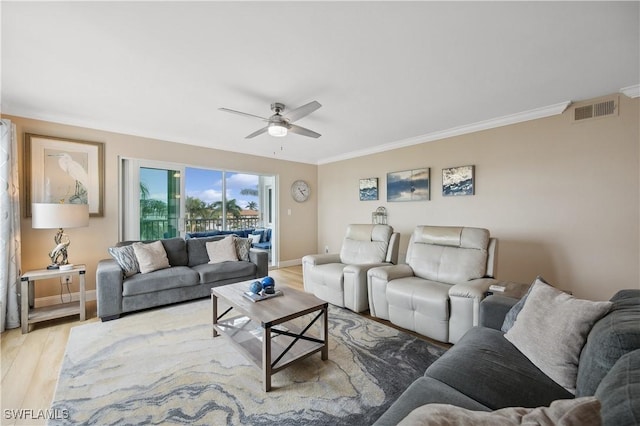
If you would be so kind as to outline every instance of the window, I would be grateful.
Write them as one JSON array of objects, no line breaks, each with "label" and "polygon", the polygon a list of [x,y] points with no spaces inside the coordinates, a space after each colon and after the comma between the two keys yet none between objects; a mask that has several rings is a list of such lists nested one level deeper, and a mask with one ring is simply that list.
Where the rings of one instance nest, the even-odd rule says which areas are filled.
[{"label": "window", "polygon": [[[240,230],[267,228],[272,230],[271,235],[276,236],[275,199],[275,176],[189,167],[184,165],[133,159],[122,159],[122,176],[121,183],[122,205],[121,218],[122,240],[145,240],[171,238],[193,232]],[[271,244],[270,256],[271,262],[276,263],[275,244]]]}]

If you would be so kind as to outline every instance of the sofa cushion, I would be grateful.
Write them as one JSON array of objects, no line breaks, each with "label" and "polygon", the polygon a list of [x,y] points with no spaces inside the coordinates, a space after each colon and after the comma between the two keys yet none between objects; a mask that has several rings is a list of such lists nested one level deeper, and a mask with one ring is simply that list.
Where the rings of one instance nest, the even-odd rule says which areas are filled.
[{"label": "sofa cushion", "polygon": [[165,250],[168,259],[171,266],[188,266],[188,256],[186,247],[186,243],[184,239],[179,237],[175,238],[163,239],[159,241],[161,241]]},{"label": "sofa cushion", "polygon": [[573,425],[588,426],[600,426],[600,402],[595,398],[589,397],[575,399],[554,401],[549,407],[526,408],[522,407],[509,407],[491,412],[475,411],[465,409],[449,404],[428,404],[416,409],[400,422],[397,426],[491,426],[546,425],[569,426]]},{"label": "sofa cushion", "polygon": [[218,235],[204,238],[191,238],[186,240],[188,257],[188,266],[192,267],[196,265],[205,264],[209,262],[209,257],[206,248],[206,243],[212,241],[217,241],[226,237],[222,235]]},{"label": "sofa cushion", "polygon": [[640,348],[640,290],[621,290],[611,300],[613,304],[610,312],[596,323],[592,328],[580,357],[580,361],[578,371],[576,396],[589,396],[594,394],[600,382],[623,354]]},{"label": "sofa cushion", "polygon": [[204,264],[193,266],[191,269],[198,274],[199,282],[203,284],[239,278],[240,279],[250,279],[255,277],[257,267],[254,263],[242,261],[238,261],[234,262],[227,262],[212,264]]},{"label": "sofa cushion", "polygon": [[144,274],[161,269],[168,268],[171,266],[168,259],[162,242],[158,240],[150,243],[137,242],[132,244],[139,266],[140,272]]},{"label": "sofa cushion", "polygon": [[594,323],[607,313],[611,307],[611,302],[596,302],[578,299],[536,280],[528,297],[513,326],[504,336],[508,340],[541,370],[551,378],[570,392],[575,394],[579,358],[586,339]]},{"label": "sofa cushion", "polygon": [[211,241],[206,243],[205,245],[209,259],[208,263],[212,264],[230,261],[237,261],[238,259],[233,235],[218,241]]},{"label": "sofa cushion", "polygon": [[508,341],[504,337],[502,331],[481,327],[473,327],[457,343],[427,369],[425,374],[446,384],[493,410],[511,406],[521,406],[528,407],[547,406],[557,399],[573,398],[573,395],[544,374]]},{"label": "sofa cushion", "polygon": [[406,277],[390,281],[387,286],[386,293],[388,304],[389,319],[396,325],[415,331],[421,334],[440,341],[448,341],[450,309],[449,292],[451,285],[426,280],[416,277]]},{"label": "sofa cushion", "polygon": [[131,296],[140,294],[151,293],[174,288],[197,285],[199,284],[199,274],[195,271],[187,267],[182,266],[178,266],[159,270],[145,274],[137,274],[127,279],[123,282],[123,296]]},{"label": "sofa cushion", "polygon": [[129,277],[135,274],[140,272],[139,265],[133,247],[130,245],[119,247],[111,247],[107,249],[109,253],[118,264],[123,272],[125,277]]},{"label": "sofa cushion", "polygon": [[623,356],[618,360],[601,382],[594,395],[601,401],[602,407],[602,420],[604,426],[636,425],[640,424],[640,348]]},{"label": "sofa cushion", "polygon": [[415,409],[425,404],[442,403],[452,404],[456,406],[472,410],[486,411],[490,411],[490,409],[447,385],[430,377],[423,376],[415,380],[374,424],[374,426],[395,426],[404,418]]}]

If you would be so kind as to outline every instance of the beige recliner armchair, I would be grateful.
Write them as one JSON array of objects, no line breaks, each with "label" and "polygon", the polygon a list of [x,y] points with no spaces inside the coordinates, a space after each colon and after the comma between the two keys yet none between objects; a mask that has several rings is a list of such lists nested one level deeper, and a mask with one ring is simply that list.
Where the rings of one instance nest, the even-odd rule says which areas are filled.
[{"label": "beige recliner armchair", "polygon": [[400,237],[398,233],[394,233],[392,227],[388,225],[353,224],[348,226],[346,234],[339,254],[321,254],[304,256],[302,260],[304,289],[321,299],[338,306],[347,308],[356,312],[361,312],[368,309],[369,299],[367,293],[367,272],[370,268],[397,263],[399,242]]},{"label": "beige recliner armchair", "polygon": [[479,305],[490,285],[494,283],[497,253],[497,239],[491,238],[488,230],[482,228],[417,226],[411,236],[406,257],[406,264],[375,268],[368,270],[368,289],[370,312],[372,316],[388,320],[397,325],[440,341],[454,343],[469,329],[478,324]]}]

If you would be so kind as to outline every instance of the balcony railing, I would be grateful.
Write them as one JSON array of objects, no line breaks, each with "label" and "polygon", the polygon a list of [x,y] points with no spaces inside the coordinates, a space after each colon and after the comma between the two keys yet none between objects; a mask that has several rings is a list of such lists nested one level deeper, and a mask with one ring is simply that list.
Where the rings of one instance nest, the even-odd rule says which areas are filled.
[{"label": "balcony railing", "polygon": [[[141,240],[149,240],[176,237],[179,233],[175,226],[170,225],[170,221],[166,219],[141,219],[140,224],[140,234]],[[216,219],[185,219],[185,232],[201,232],[215,230],[223,230],[223,225],[221,217]],[[258,217],[242,217],[238,218],[226,218],[226,230],[236,230],[257,228],[260,221]]]}]

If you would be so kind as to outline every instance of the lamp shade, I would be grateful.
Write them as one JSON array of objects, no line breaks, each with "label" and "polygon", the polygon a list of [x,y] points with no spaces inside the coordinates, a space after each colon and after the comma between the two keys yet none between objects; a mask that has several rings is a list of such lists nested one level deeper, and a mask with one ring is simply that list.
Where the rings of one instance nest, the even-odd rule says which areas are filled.
[{"label": "lamp shade", "polygon": [[32,228],[39,229],[73,228],[80,227],[85,227],[89,225],[89,208],[88,204],[71,204],[49,203],[32,203]]}]

